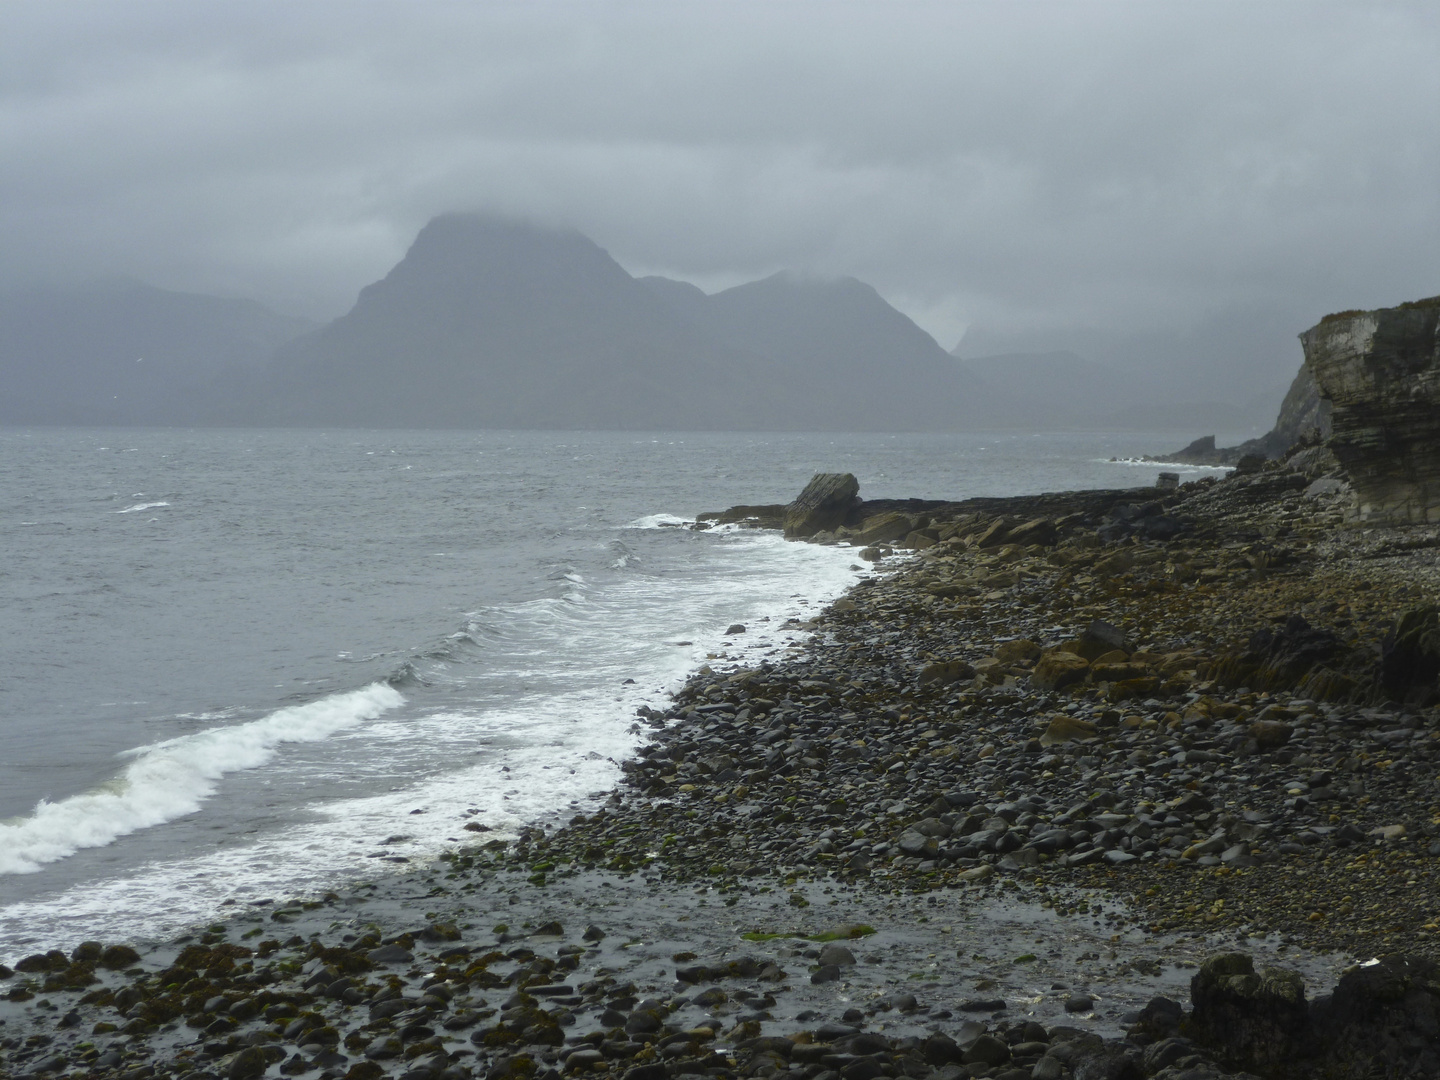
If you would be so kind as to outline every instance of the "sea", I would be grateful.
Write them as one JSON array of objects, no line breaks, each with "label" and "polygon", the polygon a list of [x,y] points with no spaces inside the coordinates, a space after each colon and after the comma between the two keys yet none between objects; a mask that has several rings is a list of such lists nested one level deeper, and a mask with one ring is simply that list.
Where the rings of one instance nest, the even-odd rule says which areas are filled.
[{"label": "sea", "polygon": [[[703,511],[791,500],[816,471],[853,471],[864,498],[954,498],[1153,485],[1160,467],[1133,459],[1188,441],[1191,433],[780,434],[0,428],[0,962],[85,940],[154,942],[213,919],[226,903],[287,899],[411,869],[440,852],[595,808],[646,731],[636,709],[657,708],[699,667],[779,661],[806,638],[800,622],[874,569],[849,548],[786,542],[773,531],[685,528]],[[1180,467],[1184,480],[1214,472]]]}]

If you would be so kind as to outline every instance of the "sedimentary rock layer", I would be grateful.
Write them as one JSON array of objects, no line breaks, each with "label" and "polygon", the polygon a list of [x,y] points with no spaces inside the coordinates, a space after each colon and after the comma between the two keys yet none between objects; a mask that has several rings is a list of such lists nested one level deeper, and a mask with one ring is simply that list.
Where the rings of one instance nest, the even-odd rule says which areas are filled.
[{"label": "sedimentary rock layer", "polygon": [[1349,475],[1359,499],[1358,515],[1366,520],[1416,523],[1440,520],[1440,332],[1440,296],[1387,309],[1331,314],[1301,336],[1307,365],[1333,409],[1331,449]]}]

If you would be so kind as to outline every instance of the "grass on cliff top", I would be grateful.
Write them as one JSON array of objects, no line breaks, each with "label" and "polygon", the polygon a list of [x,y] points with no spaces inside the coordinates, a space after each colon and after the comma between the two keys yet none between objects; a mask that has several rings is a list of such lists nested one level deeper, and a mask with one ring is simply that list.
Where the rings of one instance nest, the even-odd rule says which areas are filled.
[{"label": "grass on cliff top", "polygon": [[[1392,310],[1415,310],[1436,307],[1440,307],[1440,295],[1406,302],[1396,305]],[[1320,325],[1368,314],[1367,310],[1351,309],[1326,315],[1320,321]]]}]

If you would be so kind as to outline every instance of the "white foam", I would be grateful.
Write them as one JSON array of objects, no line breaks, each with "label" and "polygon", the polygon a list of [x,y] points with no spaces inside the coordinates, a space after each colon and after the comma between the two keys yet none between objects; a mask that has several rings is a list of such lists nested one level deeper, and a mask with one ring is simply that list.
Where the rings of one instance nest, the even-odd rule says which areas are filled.
[{"label": "white foam", "polygon": [[680,527],[693,523],[693,519],[687,519],[664,513],[644,516],[630,523],[627,527],[637,529],[651,529]]},{"label": "white foam", "polygon": [[[659,709],[700,663],[722,668],[780,659],[786,646],[810,636],[789,619],[805,620],[857,578],[851,551],[786,542],[774,532],[713,530],[693,536],[701,574],[628,567],[578,600],[549,597],[475,613],[469,636],[484,639],[484,663],[436,670],[459,691],[433,713],[408,709],[339,731],[316,754],[284,756],[265,770],[276,790],[301,791],[310,779],[340,779],[369,791],[361,797],[334,798],[295,807],[303,818],[282,829],[251,834],[194,856],[157,861],[115,877],[77,885],[0,908],[0,958],[88,939],[160,938],[224,914],[223,902],[241,896],[292,896],[334,887],[343,880],[406,869],[386,857],[422,861],[447,848],[511,836],[523,825],[566,818],[619,780],[619,764],[646,734],[634,711],[642,704]],[[477,834],[462,829],[468,820],[483,823],[493,832]],[[728,625],[746,623],[748,633],[726,637]],[[0,851],[16,846],[0,833]],[[383,705],[401,700],[391,689]],[[383,844],[398,833],[412,839]]]},{"label": "white foam", "polygon": [[1181,462],[1172,462],[1141,458],[1128,458],[1114,457],[1106,459],[1095,459],[1108,464],[1115,464],[1124,466],[1148,468],[1203,472],[1227,472],[1233,469],[1234,465],[1205,465]]},{"label": "white foam", "polygon": [[166,501],[159,501],[155,502],[151,502],[135,504],[126,508],[114,511],[114,513],[123,514],[141,511],[156,508],[167,507],[171,504]]},{"label": "white foam", "polygon": [[333,695],[305,705],[284,708],[251,723],[215,728],[126,752],[134,760],[119,777],[93,790],[55,803],[42,800],[28,817],[0,826],[0,874],[37,872],[44,864],[70,856],[80,849],[103,846],[121,836],[192,813],[215,791],[217,781],[226,773],[258,767],[272,758],[282,743],[319,741],[402,704],[402,695],[387,685],[377,683],[356,691]]}]

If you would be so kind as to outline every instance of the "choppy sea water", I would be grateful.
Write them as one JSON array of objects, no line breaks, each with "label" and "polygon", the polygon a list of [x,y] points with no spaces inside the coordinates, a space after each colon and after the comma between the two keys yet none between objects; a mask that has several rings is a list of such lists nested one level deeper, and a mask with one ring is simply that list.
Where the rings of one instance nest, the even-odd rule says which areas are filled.
[{"label": "choppy sea water", "polygon": [[675,528],[704,510],[791,499],[815,471],[854,471],[864,497],[955,498],[1153,484],[1157,466],[1112,461],[1175,444],[1175,435],[806,435],[501,432],[357,432],[4,429],[0,443],[0,962],[43,946],[163,936],[212,917],[226,899],[278,898],[384,872],[476,837],[462,826],[477,821],[505,836],[523,823],[574,813],[615,781],[620,760],[640,741],[635,708],[657,705],[706,659],[778,659],[798,637],[782,624],[816,609],[868,572],[847,549],[787,543],[769,532]]}]

